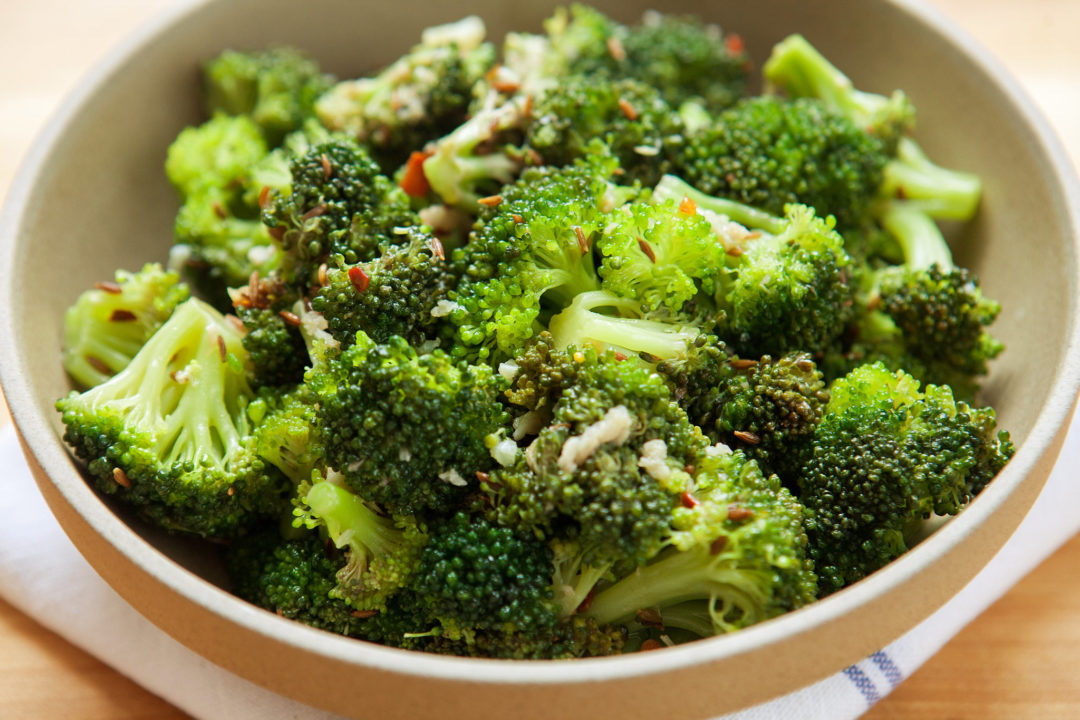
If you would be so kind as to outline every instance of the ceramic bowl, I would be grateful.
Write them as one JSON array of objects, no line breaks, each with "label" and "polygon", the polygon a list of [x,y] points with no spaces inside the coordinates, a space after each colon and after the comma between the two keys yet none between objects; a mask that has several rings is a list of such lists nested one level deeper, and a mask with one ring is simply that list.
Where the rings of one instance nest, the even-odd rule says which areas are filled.
[{"label": "ceramic bowl", "polygon": [[[161,628],[216,663],[274,691],[347,715],[392,719],[430,715],[434,706],[447,718],[693,718],[716,716],[802,687],[876,651],[925,618],[974,576],[1015,529],[1043,485],[1060,448],[1080,377],[1077,294],[1080,193],[1065,155],[1030,102],[995,62],[933,12],[901,0],[728,0],[665,3],[667,12],[694,12],[742,35],[759,68],[774,41],[800,31],[867,90],[905,89],[919,108],[918,140],[940,163],[977,172],[985,180],[985,201],[976,221],[951,238],[958,261],[978,271],[987,293],[1005,307],[994,331],[1008,345],[983,392],[1020,447],[1011,463],[965,511],[886,569],[809,607],[732,635],[640,655],[565,662],[515,662],[448,658],[401,651],[322,633],[246,604],[220,588],[221,570],[199,545],[149,529],[91,491],[64,446],[54,401],[70,389],[59,360],[62,313],[80,291],[124,268],[166,258],[177,201],[162,168],[166,148],[182,127],[198,122],[197,64],[227,47],[252,48],[283,43],[306,49],[342,78],[373,70],[408,49],[425,26],[475,13],[484,16],[493,39],[509,29],[536,29],[553,7],[548,1],[506,5],[495,0],[371,2],[220,0],[184,3],[132,38],[84,82],[37,142],[10,192],[0,233],[0,377],[35,477],[55,514],[80,551],[121,596]],[[648,0],[598,1],[598,7],[631,22],[652,4]]]}]

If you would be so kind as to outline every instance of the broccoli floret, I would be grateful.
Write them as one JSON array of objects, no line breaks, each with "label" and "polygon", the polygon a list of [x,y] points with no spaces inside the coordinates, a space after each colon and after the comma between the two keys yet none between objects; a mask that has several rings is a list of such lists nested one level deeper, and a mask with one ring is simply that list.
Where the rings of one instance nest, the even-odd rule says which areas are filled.
[{"label": "broccoli floret", "polygon": [[408,197],[386,177],[380,174],[379,168],[361,148],[350,141],[336,140],[313,147],[291,163],[291,194],[271,190],[261,218],[283,251],[282,274],[285,280],[304,289],[316,282],[315,274],[320,265],[329,262],[352,265],[374,258],[382,248],[399,242],[395,229],[419,225],[418,217],[409,208]]},{"label": "broccoli floret", "polygon": [[120,270],[115,273],[115,282],[102,282],[81,294],[64,315],[63,366],[71,377],[85,389],[98,385],[125,368],[149,338],[169,317],[177,305],[188,299],[189,290],[175,272],[166,272],[156,263],[146,265],[135,274]]},{"label": "broccoli floret", "polygon": [[603,288],[613,294],[639,301],[646,313],[664,309],[676,314],[702,290],[709,298],[721,293],[727,255],[710,222],[698,212],[695,204],[669,200],[653,203],[635,202],[617,209],[610,215],[596,246],[603,258],[599,273],[603,279]]},{"label": "broccoli floret", "polygon": [[705,23],[694,17],[672,15],[651,11],[644,15],[640,24],[626,28],[616,28],[604,46],[605,52],[599,55],[592,53],[575,62],[572,67],[579,72],[606,73],[618,77],[629,77],[659,89],[666,101],[674,108],[691,101],[711,112],[717,112],[733,104],[744,93],[750,62],[741,38],[733,34],[723,34],[718,26]]},{"label": "broccoli floret", "polygon": [[764,79],[772,89],[781,89],[792,97],[819,98],[831,109],[848,117],[854,125],[884,142],[888,154],[893,155],[902,136],[913,127],[916,111],[905,94],[897,89],[890,97],[856,89],[849,78],[833,65],[802,36],[795,33],[776,45],[763,68]]},{"label": "broccoli floret", "polygon": [[885,228],[898,242],[904,257],[904,265],[888,266],[866,272],[853,328],[852,341],[840,358],[832,357],[830,374],[837,376],[861,363],[881,361],[893,369],[904,369],[925,383],[950,385],[960,399],[971,399],[978,390],[978,379],[987,373],[987,363],[1003,351],[1003,344],[987,331],[1000,311],[1000,304],[983,295],[976,276],[968,270],[955,266],[944,238],[934,221],[916,205],[892,200],[881,214]]},{"label": "broccoli floret", "polygon": [[720,114],[712,124],[688,137],[687,142],[672,162],[674,172],[703,193],[726,198],[778,215],[783,213],[786,205],[798,202],[815,208],[820,216],[834,215],[840,228],[855,226],[868,214],[884,176],[882,171],[889,159],[883,143],[847,118],[814,99],[784,100],[772,97],[749,98]]},{"label": "broccoli floret", "polygon": [[400,337],[391,337],[386,344],[376,344],[363,333],[357,333],[354,344],[335,356],[316,363],[306,376],[320,406],[319,422],[326,441],[328,463],[344,474],[346,485],[366,498],[400,514],[447,511],[461,498],[477,471],[486,470],[493,463],[487,439],[509,420],[498,399],[506,382],[486,366],[456,365],[439,350],[421,356]]},{"label": "broccoli floret", "polygon": [[793,35],[778,44],[763,69],[766,82],[794,97],[819,98],[831,109],[848,117],[857,127],[882,140],[890,160],[884,169],[884,178],[878,192],[884,196],[910,199],[931,216],[938,219],[969,220],[975,215],[981,196],[981,182],[978,176],[934,165],[913,139],[903,136],[913,127],[915,111],[908,98],[899,89],[889,97],[855,89],[850,80],[823,56],[800,35]]},{"label": "broccoli floret", "polygon": [[255,432],[255,451],[263,460],[278,468],[299,490],[325,474],[325,443],[319,431],[316,405],[309,388],[302,384],[296,386],[271,389],[264,389],[249,407],[249,415],[257,424]]},{"label": "broccoli floret", "polygon": [[606,221],[602,210],[619,201],[609,179],[615,166],[609,159],[579,162],[567,169],[537,168],[526,171],[514,185],[502,189],[500,203],[483,213],[470,241],[454,254],[453,261],[461,274],[461,280],[449,298],[456,304],[448,318],[457,326],[451,351],[455,356],[474,357],[492,362],[508,357],[536,332],[543,307],[562,309],[579,293],[600,289],[590,245]]},{"label": "broccoli floret", "polygon": [[589,349],[567,353],[580,366],[575,384],[565,386],[552,410],[552,420],[510,467],[494,470],[482,485],[501,524],[532,530],[547,537],[558,537],[568,522],[582,545],[584,563],[598,567],[618,561],[641,564],[658,552],[674,511],[689,480],[685,468],[706,443],[699,430],[691,424],[658,374],[638,363],[621,360],[612,351],[600,355]]},{"label": "broccoli floret", "polygon": [[493,46],[484,42],[485,29],[482,21],[475,15],[457,22],[429,28],[424,31],[420,44],[374,77],[345,81],[336,85],[317,101],[316,110],[321,121],[330,129],[346,132],[371,149],[384,168],[391,170],[399,166],[411,151],[422,149],[427,142],[442,136],[464,122],[474,87],[494,63],[495,53]]},{"label": "broccoli floret", "polygon": [[995,414],[991,408],[976,409],[955,400],[949,387],[928,385],[921,389],[918,381],[902,371],[890,372],[883,364],[863,365],[832,385],[830,401],[808,447],[797,475],[800,499],[806,508],[810,555],[815,562],[823,593],[833,592],[873,572],[907,550],[909,533],[932,514],[953,515],[975,496],[1005,464],[1015,450],[1006,432],[995,433]]},{"label": "broccoli floret", "polygon": [[260,458],[254,449],[253,422],[246,410],[255,396],[248,382],[249,364],[239,331],[208,305],[193,298],[180,305],[123,370],[105,382],[81,394],[74,392],[56,403],[66,427],[65,439],[87,466],[99,489],[126,502],[148,519],[168,529],[221,537],[238,534],[258,518],[280,513],[289,486],[284,476]]},{"label": "broccoli floret", "polygon": [[689,502],[680,508],[666,541],[668,548],[655,559],[610,586],[599,590],[583,613],[601,623],[631,620],[638,611],[653,611],[663,623],[666,608],[685,608],[684,603],[694,602],[709,614],[708,634],[722,634],[771,618],[811,602],[816,598],[816,578],[806,553],[807,543],[802,507],[775,476],[766,478],[754,462],[739,454],[714,446],[699,457]]},{"label": "broccoli floret", "polygon": [[406,242],[389,247],[383,254],[370,262],[326,271],[326,282],[311,299],[312,308],[326,317],[329,332],[344,345],[351,344],[358,331],[365,333],[374,341],[381,343],[396,335],[405,338],[411,345],[419,345],[436,335],[441,318],[450,312],[446,298],[454,279],[443,256],[444,251],[439,240],[424,229],[411,228]]},{"label": "broccoli floret", "polygon": [[729,258],[727,280],[717,284],[712,298],[718,334],[743,357],[778,356],[794,350],[816,354],[833,347],[852,315],[855,289],[850,276],[851,259],[846,255],[843,238],[835,231],[833,217],[819,218],[811,207],[800,205],[787,205],[784,217],[774,217],[732,201],[704,195],[673,176],[665,176],[652,195],[655,202],[681,197],[698,212],[703,212],[714,225]]},{"label": "broccoli floret", "polygon": [[261,279],[254,273],[246,286],[229,290],[236,315],[244,326],[243,344],[248,353],[252,367],[253,382],[257,386],[269,385],[274,386],[293,384],[301,382],[306,367],[310,364],[303,338],[298,328],[300,321],[292,309],[298,300],[296,292],[273,277]]},{"label": "broccoli floret", "polygon": [[728,352],[724,344],[703,335],[683,357],[662,363],[657,368],[668,380],[690,418],[712,440],[743,451],[768,474],[775,473],[784,478],[790,477],[796,458],[820,421],[829,398],[822,373],[806,353],[793,352],[775,359],[767,355],[757,359],[742,358]]},{"label": "broccoli floret", "polygon": [[265,135],[272,146],[276,146],[286,134],[300,127],[304,120],[314,114],[315,101],[332,86],[333,78],[323,74],[314,60],[292,48],[279,47],[255,52],[226,51],[204,64],[202,71],[204,103],[207,114],[223,113],[249,116]]},{"label": "broccoli floret", "polygon": [[636,181],[649,186],[654,185],[671,168],[668,158],[683,142],[681,118],[663,101],[655,88],[635,80],[609,80],[583,75],[567,79],[541,95],[533,106],[525,138],[526,147],[537,153],[545,165],[565,166],[589,154],[591,141],[601,138],[619,162],[622,172],[617,178],[620,183],[631,184]]},{"label": "broccoli floret", "polygon": [[283,539],[276,528],[250,535],[230,544],[226,559],[233,592],[245,600],[279,615],[323,630],[356,637],[366,622],[358,617],[355,609],[339,598],[332,597],[331,593],[337,585],[336,574],[344,560],[340,552],[328,549],[326,541],[317,533],[310,532],[294,539]]},{"label": "broccoli floret", "polygon": [[197,195],[208,187],[223,189],[241,184],[246,180],[251,167],[264,158],[268,152],[266,143],[256,124],[249,117],[218,114],[200,125],[183,129],[168,149],[165,166],[167,177],[184,199]]},{"label": "broccoli floret", "polygon": [[295,511],[295,525],[323,531],[337,547],[345,551],[345,559],[336,574],[337,585],[329,592],[329,597],[343,600],[350,606],[361,611],[384,610],[389,598],[409,584],[417,570],[418,558],[428,536],[414,518],[402,515],[384,516],[372,509],[363,499],[336,482],[341,479],[336,476],[307,486]]}]

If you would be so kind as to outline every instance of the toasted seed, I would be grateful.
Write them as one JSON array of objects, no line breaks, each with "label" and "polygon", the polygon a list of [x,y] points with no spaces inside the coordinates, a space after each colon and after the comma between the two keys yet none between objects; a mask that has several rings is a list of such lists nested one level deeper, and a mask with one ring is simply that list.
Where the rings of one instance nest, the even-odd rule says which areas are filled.
[{"label": "toasted seed", "polygon": [[278,314],[284,321],[287,324],[294,327],[297,327],[301,325],[301,320],[299,316],[287,310],[281,310]]},{"label": "toasted seed", "polygon": [[95,283],[94,287],[109,294],[122,294],[122,287],[117,283],[109,281]]},{"label": "toasted seed", "polygon": [[519,214],[516,214],[516,213],[511,215],[512,220],[517,224],[522,224],[524,221],[523,217]]},{"label": "toasted seed", "polygon": [[123,469],[116,466],[113,470],[113,476],[115,481],[121,486],[125,488],[129,488],[133,485]]},{"label": "toasted seed", "polygon": [[493,195],[488,197],[480,198],[478,201],[479,203],[488,207],[496,207],[503,201],[503,197],[500,195]]},{"label": "toasted seed", "polygon": [[644,641],[640,647],[640,651],[651,651],[661,649],[665,646],[662,643],[654,639],[651,638]]},{"label": "toasted seed", "polygon": [[320,157],[321,162],[324,174],[324,179],[329,180],[332,174],[332,167],[329,158],[324,152]]},{"label": "toasted seed", "polygon": [[328,268],[326,263],[322,263],[319,267],[317,273],[317,278],[318,282],[321,286],[325,286],[327,283],[327,272]]},{"label": "toasted seed", "polygon": [[222,362],[227,362],[227,349],[225,340],[222,336],[218,335],[216,338],[220,358]]},{"label": "toasted seed", "polygon": [[730,367],[737,370],[742,370],[754,367],[758,364],[757,360],[745,358],[737,358],[729,362]]},{"label": "toasted seed", "polygon": [[743,251],[740,247],[736,246],[725,247],[725,253],[730,256],[734,257],[738,257],[742,255]]},{"label": "toasted seed", "polygon": [[430,245],[434,256],[441,260],[445,260],[445,251],[441,241],[438,237],[433,236],[430,241]]},{"label": "toasted seed", "polygon": [[258,204],[261,209],[265,209],[268,203],[270,190],[269,186],[264,185],[260,191],[258,198]]},{"label": "toasted seed", "polygon": [[638,117],[638,113],[631,103],[624,98],[620,98],[617,102],[619,108],[626,118],[631,121],[635,121]]},{"label": "toasted seed", "polygon": [[725,549],[727,542],[727,536],[718,536],[710,545],[710,555],[717,555]]},{"label": "toasted seed", "polygon": [[580,226],[575,225],[573,228],[576,235],[579,248],[583,255],[589,252],[589,245],[588,240],[583,230]]},{"label": "toasted seed", "polygon": [[740,521],[752,518],[754,514],[751,510],[735,504],[728,505],[727,515],[728,519],[735,521]]},{"label": "toasted seed", "polygon": [[740,440],[750,445],[759,445],[762,439],[754,432],[738,430],[733,432],[733,435]]},{"label": "toasted seed", "polygon": [[128,310],[119,308],[112,311],[109,317],[109,322],[131,322],[137,319],[136,315],[132,312]]},{"label": "toasted seed", "polygon": [[215,214],[218,218],[223,219],[227,218],[227,213],[223,206],[218,202],[214,201],[212,205],[212,208]]},{"label": "toasted seed", "polygon": [[352,616],[359,619],[365,619],[373,617],[379,613],[379,611],[371,609],[372,610],[356,610],[351,613]]},{"label": "toasted seed", "polygon": [[663,628],[664,625],[662,617],[656,609],[652,608],[645,608],[637,610],[636,615],[637,619],[643,624]]},{"label": "toasted seed", "polygon": [[654,265],[656,262],[656,257],[655,252],[649,243],[642,238],[638,238],[638,246]]},{"label": "toasted seed", "polygon": [[623,62],[626,58],[626,51],[620,40],[614,36],[610,36],[606,42],[607,49],[612,58],[618,62]]},{"label": "toasted seed", "polygon": [[302,221],[306,221],[313,218],[320,216],[326,212],[328,208],[323,203],[312,208],[301,216]]}]

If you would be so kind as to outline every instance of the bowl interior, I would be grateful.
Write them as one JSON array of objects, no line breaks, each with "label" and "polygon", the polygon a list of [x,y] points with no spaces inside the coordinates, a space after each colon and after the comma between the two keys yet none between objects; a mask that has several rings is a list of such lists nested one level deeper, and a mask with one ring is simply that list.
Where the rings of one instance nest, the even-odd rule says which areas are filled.
[{"label": "bowl interior", "polygon": [[[71,388],[59,362],[62,315],[80,291],[121,268],[136,269],[149,260],[166,260],[178,199],[162,173],[166,147],[183,127],[200,121],[196,72],[199,62],[227,47],[250,48],[287,43],[307,50],[339,77],[352,77],[379,67],[413,45],[422,27],[476,13],[485,18],[492,39],[509,30],[536,30],[554,6],[547,2],[513,5],[487,0],[468,2],[345,3],[317,0],[302,4],[259,0],[225,0],[185,5],[129,43],[68,105],[38,146],[13,191],[3,227],[0,287],[8,310],[2,375],[14,417],[31,449],[59,491],[98,531],[114,517],[86,487],[59,439],[63,429],[52,404]],[[985,181],[985,199],[976,222],[952,236],[956,259],[978,271],[986,292],[1005,308],[994,329],[1008,349],[994,366],[983,397],[998,409],[1000,422],[1023,447],[1009,469],[1011,488],[1043,465],[1075,390],[1076,195],[1064,165],[1009,83],[921,12],[894,2],[770,0],[755,2],[667,3],[665,11],[696,13],[742,35],[759,68],[773,43],[791,32],[802,32],[863,88],[884,92],[903,87],[919,109],[918,140],[937,162],[979,173]],[[173,592],[191,595],[203,580],[219,581],[217,566],[189,543],[128,521],[147,542],[146,552],[163,553],[190,573],[169,575]],[[871,633],[844,646],[846,654],[876,650],[940,604],[951,589],[945,587],[876,636]],[[842,667],[839,654],[824,661],[785,660],[791,669],[780,683],[761,692],[790,689]],[[620,19],[631,22],[654,3],[638,0],[621,3],[598,1],[594,4]],[[938,559],[950,546],[929,549],[939,538],[935,535],[908,564]],[[252,614],[248,620],[264,634],[282,636],[272,617]],[[715,713],[748,701],[753,693],[734,694],[736,704],[724,705],[714,694],[703,708]],[[781,634],[796,636],[810,631],[793,616],[773,623],[791,622]],[[243,604],[219,593],[210,612]],[[699,644],[734,647],[732,636]],[[702,660],[741,653],[738,649],[704,656]],[[977,555],[985,560],[996,547],[986,546]],[[1014,527],[1026,506],[1013,508]],[[894,575],[891,588],[912,574]],[[820,604],[841,608],[841,597]],[[872,594],[876,575],[863,592]],[[329,642],[330,654],[344,646]]]}]

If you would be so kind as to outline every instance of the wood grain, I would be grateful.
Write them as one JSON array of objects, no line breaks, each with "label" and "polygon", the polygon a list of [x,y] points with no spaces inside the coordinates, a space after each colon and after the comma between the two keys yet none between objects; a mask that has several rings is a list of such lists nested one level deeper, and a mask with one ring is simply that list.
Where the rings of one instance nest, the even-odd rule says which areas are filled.
[{"label": "wood grain", "polygon": [[[1080,538],[1073,539],[962,632],[904,684],[865,716],[873,720],[962,720],[969,718],[1013,720],[1080,717],[1080,575]],[[0,76],[0,191],[4,195],[19,161],[34,135],[79,77],[132,29],[167,5],[166,0],[97,0],[91,3],[71,3],[64,0],[0,0],[0,66],[8,70]],[[71,720],[174,720],[186,716],[0,600],[0,717],[22,719],[65,717]],[[1072,0],[936,0],[932,4],[955,21],[998,57],[1018,78],[1056,126],[1073,158],[1080,158],[1080,48],[1073,35],[1080,22],[1080,4]],[[0,397],[0,427],[10,422]]]}]

